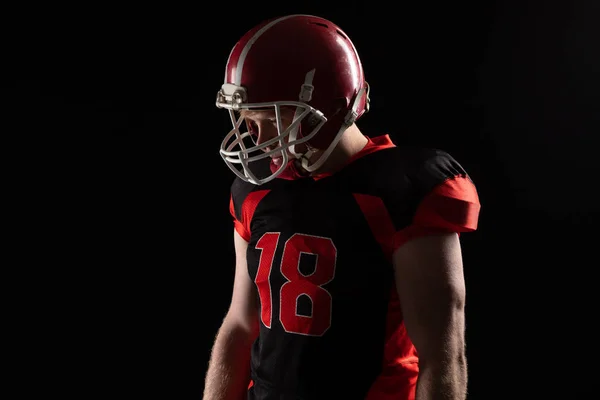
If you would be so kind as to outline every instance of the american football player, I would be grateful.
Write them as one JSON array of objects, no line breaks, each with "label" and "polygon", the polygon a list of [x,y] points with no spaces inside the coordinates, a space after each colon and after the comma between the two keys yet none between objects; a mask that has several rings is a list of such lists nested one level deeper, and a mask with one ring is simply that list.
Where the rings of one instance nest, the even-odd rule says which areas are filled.
[{"label": "american football player", "polygon": [[459,234],[477,230],[480,206],[477,190],[466,171],[449,153],[436,149],[408,148],[394,144],[388,133],[370,137],[359,130],[357,122],[370,108],[369,88],[356,47],[340,27],[325,18],[307,15],[287,15],[262,22],[244,34],[234,46],[226,63],[224,82],[218,91],[215,105],[229,114],[233,128],[224,138],[219,152],[233,173],[230,204],[236,259],[236,269],[230,307],[216,336],[205,380],[204,400],[228,399],[269,400],[273,399],[463,400],[467,395],[467,363],[465,349],[465,285]]}]

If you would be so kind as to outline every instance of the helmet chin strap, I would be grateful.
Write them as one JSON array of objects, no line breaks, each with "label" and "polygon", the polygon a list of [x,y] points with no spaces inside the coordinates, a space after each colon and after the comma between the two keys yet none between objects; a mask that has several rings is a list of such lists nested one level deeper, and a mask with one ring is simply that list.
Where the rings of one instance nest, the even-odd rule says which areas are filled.
[{"label": "helmet chin strap", "polygon": [[320,157],[313,163],[309,165],[310,159],[316,152],[314,149],[310,149],[305,152],[301,157],[301,164],[304,169],[309,172],[313,172],[322,166],[329,157],[337,144],[341,138],[343,133],[350,125],[344,123],[341,127],[337,134],[332,142]]}]

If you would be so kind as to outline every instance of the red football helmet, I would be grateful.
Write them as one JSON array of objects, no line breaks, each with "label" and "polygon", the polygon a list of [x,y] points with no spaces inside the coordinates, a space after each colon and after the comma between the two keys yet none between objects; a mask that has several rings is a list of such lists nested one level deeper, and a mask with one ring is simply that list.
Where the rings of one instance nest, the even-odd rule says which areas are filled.
[{"label": "red football helmet", "polygon": [[[265,21],[248,31],[232,49],[226,67],[224,83],[218,93],[216,103],[217,107],[229,110],[233,127],[222,142],[220,152],[227,165],[242,179],[255,184],[261,184],[271,180],[281,173],[288,163],[287,149],[299,160],[307,171],[313,171],[322,165],[340,139],[342,133],[368,110],[369,104],[368,92],[370,88],[364,78],[363,69],[354,45],[345,33],[333,23],[323,18],[307,15],[289,15]],[[246,109],[264,109],[269,107],[274,108],[277,119],[278,136],[257,146],[249,132],[240,132],[245,121],[236,112]],[[283,162],[273,173],[265,178],[258,178],[248,167],[248,163],[268,157],[276,152],[282,152]],[[293,122],[284,130],[280,119],[281,107],[293,107],[295,111]],[[323,156],[309,165],[308,160],[315,148],[323,150]],[[294,146],[307,141],[309,151],[301,154]],[[276,149],[267,152],[263,150],[269,146]]]}]

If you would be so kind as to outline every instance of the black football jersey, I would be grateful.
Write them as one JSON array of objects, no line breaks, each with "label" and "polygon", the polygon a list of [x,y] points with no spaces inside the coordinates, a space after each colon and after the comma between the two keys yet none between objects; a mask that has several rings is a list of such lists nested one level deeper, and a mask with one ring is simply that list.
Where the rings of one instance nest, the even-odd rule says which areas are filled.
[{"label": "black football jersey", "polygon": [[260,333],[252,348],[249,400],[290,399],[408,399],[413,397],[418,371],[418,355],[405,329],[396,290],[392,262],[392,252],[414,236],[440,231],[466,232],[476,229],[479,207],[476,190],[465,170],[446,152],[433,149],[405,148],[393,145],[388,135],[369,139],[368,145],[343,168],[332,174],[293,180],[277,178],[259,187],[236,178],[231,189],[231,211],[236,229],[248,243],[247,259],[249,276],[255,282],[260,302]]}]

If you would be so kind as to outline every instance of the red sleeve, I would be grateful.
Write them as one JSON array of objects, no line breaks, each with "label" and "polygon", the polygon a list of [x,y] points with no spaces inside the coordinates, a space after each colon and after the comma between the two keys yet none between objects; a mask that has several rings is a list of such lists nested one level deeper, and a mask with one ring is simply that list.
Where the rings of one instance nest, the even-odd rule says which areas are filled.
[{"label": "red sleeve", "polygon": [[434,188],[421,202],[416,212],[411,225],[404,229],[395,233],[393,241],[394,250],[412,238],[433,233],[448,232],[469,232],[477,229],[480,206],[477,190],[472,182],[468,177],[460,175],[445,181]]}]

